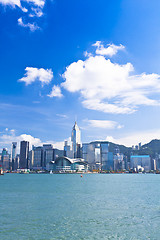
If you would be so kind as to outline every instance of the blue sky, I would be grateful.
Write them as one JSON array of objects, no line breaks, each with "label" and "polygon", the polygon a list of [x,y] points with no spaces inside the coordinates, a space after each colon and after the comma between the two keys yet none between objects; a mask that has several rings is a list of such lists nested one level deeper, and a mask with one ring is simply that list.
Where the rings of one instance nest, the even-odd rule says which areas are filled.
[{"label": "blue sky", "polygon": [[76,117],[82,132],[82,142],[89,142],[95,140],[110,140],[114,142],[130,145],[140,142],[144,143],[160,136],[159,118],[160,114],[160,70],[159,66],[160,60],[160,2],[156,0],[114,0],[84,0],[80,1],[70,0],[0,0],[0,79],[1,83],[0,92],[0,108],[1,112],[0,127],[0,149],[10,145],[11,141],[26,139],[35,144],[40,144],[44,142],[52,142],[58,147],[62,146],[63,140],[70,137],[72,127]]}]

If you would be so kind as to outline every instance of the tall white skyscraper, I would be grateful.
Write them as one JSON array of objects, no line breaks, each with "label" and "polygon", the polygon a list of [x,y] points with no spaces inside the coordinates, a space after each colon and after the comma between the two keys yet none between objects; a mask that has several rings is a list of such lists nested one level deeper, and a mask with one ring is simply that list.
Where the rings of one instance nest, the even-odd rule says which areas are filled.
[{"label": "tall white skyscraper", "polygon": [[72,129],[71,139],[72,141],[72,149],[74,154],[74,158],[79,157],[77,155],[78,146],[80,146],[81,142],[81,133],[79,128],[77,124],[77,123],[76,121]]}]

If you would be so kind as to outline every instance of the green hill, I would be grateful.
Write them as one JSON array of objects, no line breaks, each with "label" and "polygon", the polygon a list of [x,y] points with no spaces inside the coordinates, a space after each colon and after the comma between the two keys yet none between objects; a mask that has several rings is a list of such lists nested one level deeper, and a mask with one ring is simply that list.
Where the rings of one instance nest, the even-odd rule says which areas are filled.
[{"label": "green hill", "polygon": [[160,154],[160,140],[155,139],[148,143],[141,146],[142,147],[138,150],[132,150],[132,148],[128,148],[122,145],[114,144],[115,143],[110,143],[110,149],[108,150],[113,151],[114,151],[115,146],[118,146],[120,148],[120,152],[124,154],[128,157],[132,154],[135,155],[149,155],[154,158],[155,158],[156,154]]},{"label": "green hill", "polygon": [[129,159],[130,159],[130,155],[149,155],[153,158],[155,158],[156,154],[160,154],[160,140],[155,139],[148,143],[141,146],[142,147],[138,150],[132,150],[132,148],[131,147],[127,147],[123,145],[121,145],[106,141],[97,141],[97,143],[109,143],[109,152],[115,152],[115,148],[118,147],[120,149],[120,153],[123,153]]}]

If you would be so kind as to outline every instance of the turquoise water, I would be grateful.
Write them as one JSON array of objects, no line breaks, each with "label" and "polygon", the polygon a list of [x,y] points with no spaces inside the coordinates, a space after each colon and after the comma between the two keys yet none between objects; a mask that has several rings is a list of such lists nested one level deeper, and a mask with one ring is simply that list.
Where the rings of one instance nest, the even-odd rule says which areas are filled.
[{"label": "turquoise water", "polygon": [[160,175],[152,174],[86,174],[81,179],[79,174],[39,175],[6,174],[0,177],[0,240],[21,239],[42,239],[44,240],[51,239],[124,239],[128,240],[131,239],[152,239],[160,239],[159,227],[160,223]]}]

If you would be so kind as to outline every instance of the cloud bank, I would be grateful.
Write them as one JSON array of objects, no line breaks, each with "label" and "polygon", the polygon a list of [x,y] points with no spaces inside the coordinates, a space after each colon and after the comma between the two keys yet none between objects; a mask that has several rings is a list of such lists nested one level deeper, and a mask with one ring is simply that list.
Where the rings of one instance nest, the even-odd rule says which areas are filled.
[{"label": "cloud bank", "polygon": [[149,130],[135,132],[131,132],[122,137],[117,138],[119,137],[108,136],[106,139],[108,141],[118,144],[122,144],[128,147],[131,147],[133,145],[138,145],[138,143],[146,144],[147,143],[154,139],[160,139],[160,129],[151,129]]},{"label": "cloud bank", "polygon": [[7,127],[8,130],[4,130],[6,131],[4,133],[0,135],[0,145],[9,149],[10,152],[12,142],[17,142],[18,144],[18,153],[20,150],[20,141],[28,141],[30,145],[30,149],[32,149],[32,145],[37,146],[42,146],[44,144],[52,144],[54,148],[57,148],[63,150],[64,146],[64,141],[58,142],[51,140],[53,141],[50,141],[44,142],[40,139],[28,134],[22,134],[17,136],[15,133],[15,130],[13,129],[9,130]]},{"label": "cloud bank", "polygon": [[100,112],[115,114],[129,114],[133,113],[137,110],[139,106],[160,106],[160,100],[155,97],[156,94],[160,93],[160,75],[152,73],[153,74],[148,74],[144,73],[137,75],[134,74],[134,67],[131,63],[121,64],[112,62],[111,60],[101,55],[108,55],[110,56],[114,54],[119,50],[125,49],[123,45],[117,46],[112,44],[107,48],[102,47],[101,42],[96,42],[95,47],[97,47],[95,56],[87,54],[86,60],[79,60],[70,64],[66,69],[63,75],[64,82],[60,85],[68,91],[74,93],[79,93],[81,97],[81,101],[84,107],[88,109],[102,111]]}]

